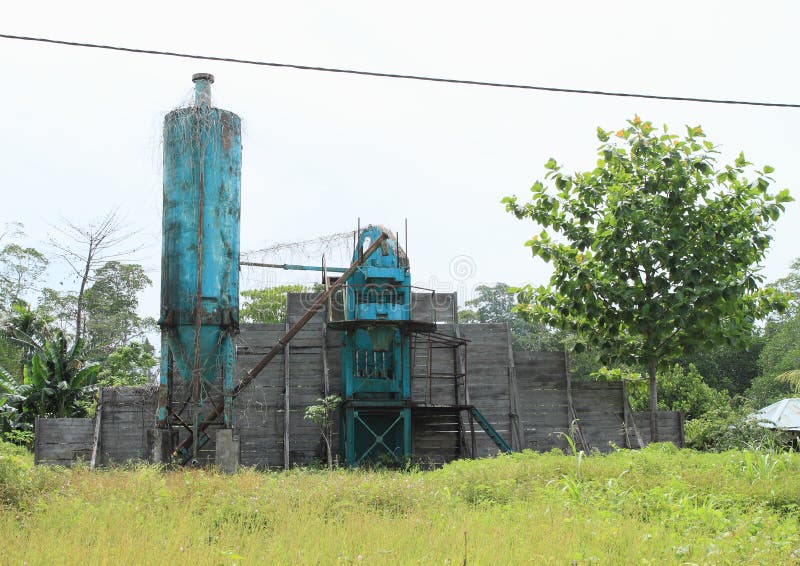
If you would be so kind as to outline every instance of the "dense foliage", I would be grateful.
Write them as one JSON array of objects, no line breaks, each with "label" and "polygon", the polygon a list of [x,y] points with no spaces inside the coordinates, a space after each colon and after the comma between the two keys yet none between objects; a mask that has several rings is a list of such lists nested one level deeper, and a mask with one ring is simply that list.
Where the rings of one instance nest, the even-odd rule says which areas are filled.
[{"label": "dense foliage", "polygon": [[246,323],[271,323],[284,322],[286,313],[286,293],[308,291],[309,289],[302,285],[295,284],[293,285],[281,285],[253,290],[247,290],[240,292],[243,298],[240,310],[240,321]]},{"label": "dense foliage", "polygon": [[[695,366],[690,364],[687,371],[677,364],[659,373],[657,378],[659,408],[664,410],[681,411],[686,419],[693,419],[712,411],[723,409],[729,407],[731,400],[726,391],[712,388],[705,382]],[[632,388],[631,405],[634,410],[643,411],[648,408],[648,397],[643,388]]]},{"label": "dense foliage", "polygon": [[[32,429],[36,416],[79,417],[92,413],[98,385],[143,385],[152,379],[156,360],[153,349],[145,335],[156,327],[153,319],[138,317],[138,294],[152,283],[142,266],[113,259],[120,256],[109,247],[119,240],[112,216],[105,218],[103,240],[98,243],[96,230],[90,228],[92,249],[69,248],[59,244],[55,258],[17,242],[25,237],[20,224],[10,225],[0,236],[0,437],[26,444],[32,440]],[[47,266],[57,261],[64,258],[75,273],[80,292],[41,287],[41,276]],[[108,261],[97,261],[106,256]]]}]

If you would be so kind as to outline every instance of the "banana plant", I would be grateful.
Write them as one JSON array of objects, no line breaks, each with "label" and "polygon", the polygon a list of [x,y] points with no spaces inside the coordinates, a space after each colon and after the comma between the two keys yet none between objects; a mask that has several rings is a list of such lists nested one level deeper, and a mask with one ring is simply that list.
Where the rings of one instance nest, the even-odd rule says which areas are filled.
[{"label": "banana plant", "polygon": [[20,422],[20,414],[19,407],[25,399],[20,391],[21,385],[6,368],[0,367],[0,435],[4,435],[9,432],[21,428],[25,428],[24,424]]},{"label": "banana plant", "polygon": [[20,365],[14,369],[17,381],[22,381],[25,364],[29,362],[34,352],[42,348],[43,342],[52,335],[48,323],[48,319],[33,311],[27,303],[20,300],[13,303],[10,315],[3,321],[2,332],[9,341],[21,348],[21,354]]},{"label": "banana plant", "polygon": [[36,348],[33,354],[23,368],[23,383],[19,388],[18,392],[24,399],[19,407],[30,422],[37,416],[68,417],[85,416],[87,403],[95,389],[100,366],[95,363],[87,363],[84,358],[85,342],[81,339],[75,340],[71,345],[62,331],[56,330],[52,337]]}]

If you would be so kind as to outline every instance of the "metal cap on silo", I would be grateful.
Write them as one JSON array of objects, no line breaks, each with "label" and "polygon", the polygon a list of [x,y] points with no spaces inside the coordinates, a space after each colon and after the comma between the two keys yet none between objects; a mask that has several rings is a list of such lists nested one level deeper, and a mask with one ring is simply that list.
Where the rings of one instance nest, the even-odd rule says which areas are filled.
[{"label": "metal cap on silo", "polygon": [[192,75],[192,81],[197,82],[203,80],[207,81],[214,84],[214,75],[210,73],[196,73]]}]

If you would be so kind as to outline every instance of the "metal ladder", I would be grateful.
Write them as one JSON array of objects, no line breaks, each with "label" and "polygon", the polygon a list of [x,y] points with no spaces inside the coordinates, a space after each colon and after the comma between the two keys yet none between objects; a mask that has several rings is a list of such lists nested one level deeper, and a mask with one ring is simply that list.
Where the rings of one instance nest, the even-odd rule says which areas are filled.
[{"label": "metal ladder", "polygon": [[478,409],[473,406],[469,410],[470,414],[475,418],[481,427],[497,446],[502,451],[508,453],[512,453],[512,449],[479,411]]}]

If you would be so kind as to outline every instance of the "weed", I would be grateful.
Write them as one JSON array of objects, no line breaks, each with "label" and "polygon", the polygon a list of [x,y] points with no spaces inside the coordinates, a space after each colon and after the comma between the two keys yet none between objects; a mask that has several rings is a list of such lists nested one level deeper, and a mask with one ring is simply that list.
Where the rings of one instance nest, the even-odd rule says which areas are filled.
[{"label": "weed", "polygon": [[658,444],[641,451],[619,450],[607,455],[587,456],[567,439],[572,454],[526,452],[502,458],[457,461],[433,471],[293,470],[286,472],[259,472],[247,469],[230,476],[203,469],[169,471],[143,464],[104,470],[35,468],[27,451],[0,443],[0,522],[2,562],[40,564],[69,562],[142,564],[157,561],[197,564],[262,563],[464,564],[569,563],[789,563],[800,550],[799,486],[795,480],[798,456],[743,452],[705,454]]},{"label": "weed", "polygon": [[790,470],[791,455],[787,453],[781,454],[775,454],[770,452],[762,453],[751,451],[742,452],[743,459],[738,462],[739,469],[742,475],[751,483],[762,482],[771,482],[779,472],[786,472]]}]

